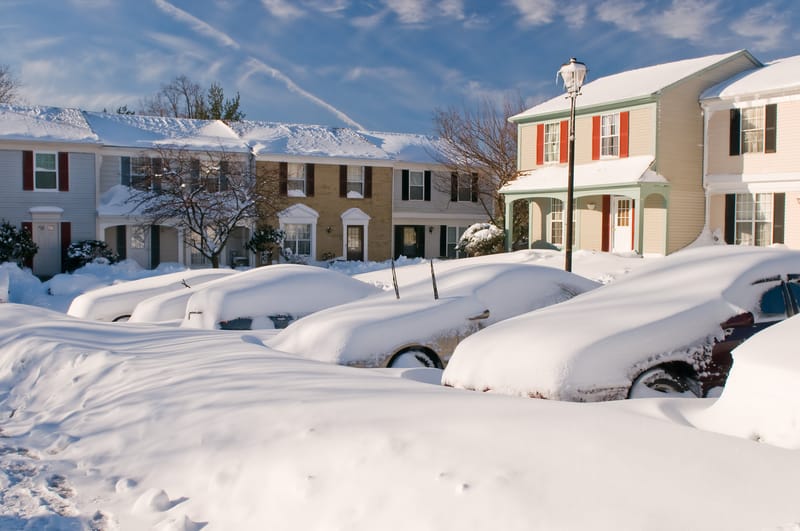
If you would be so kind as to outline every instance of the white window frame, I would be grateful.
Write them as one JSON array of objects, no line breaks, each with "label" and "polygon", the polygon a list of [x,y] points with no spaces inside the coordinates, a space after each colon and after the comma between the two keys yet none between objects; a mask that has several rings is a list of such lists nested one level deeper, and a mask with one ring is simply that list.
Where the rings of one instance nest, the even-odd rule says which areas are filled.
[{"label": "white window frame", "polygon": [[346,190],[346,198],[353,198],[357,199],[364,198],[364,187],[365,179],[363,166],[347,165]]},{"label": "white window frame", "polygon": [[763,153],[765,148],[765,134],[766,114],[764,105],[757,107],[741,108],[741,153]]},{"label": "white window frame", "polygon": [[[425,172],[421,170],[409,170],[409,178],[408,187],[409,185],[408,196],[410,201],[424,201],[425,189]],[[419,184],[415,183],[415,177],[419,179]],[[415,191],[418,192],[419,197],[415,197]]]},{"label": "white window frame", "polygon": [[468,228],[468,226],[446,226],[446,256],[449,258],[460,258],[461,253],[455,249],[456,246],[464,233]]},{"label": "white window frame", "polygon": [[[34,153],[34,190],[41,191],[58,191],[58,154],[54,152],[38,151]],[[39,178],[40,174],[53,174],[53,186],[39,186]],[[53,156],[53,168],[39,165],[39,156]]]},{"label": "white window frame", "polygon": [[[282,226],[285,236],[283,243],[284,249],[290,249],[295,256],[302,256],[311,257],[312,245],[312,237],[313,225],[309,223],[288,223]],[[302,253],[300,247],[301,244],[308,244],[303,246]]]},{"label": "white window frame", "polygon": [[136,225],[128,227],[130,228],[129,247],[130,249],[134,249],[141,250],[147,248],[147,229],[145,226]]},{"label": "white window frame", "polygon": [[307,182],[306,167],[305,163],[287,163],[287,195],[291,197],[306,197],[306,184]]},{"label": "white window frame", "polygon": [[544,123],[543,154],[543,159],[544,163],[560,163],[560,134],[561,126],[560,122]]},{"label": "white window frame", "polygon": [[619,158],[620,136],[620,118],[619,113],[601,115],[600,140],[600,154],[601,158]]},{"label": "white window frame", "polygon": [[554,198],[550,198],[550,216],[549,223],[550,235],[549,242],[554,245],[559,246],[563,246],[565,243],[565,235],[564,231],[565,221],[565,205],[564,201]]},{"label": "white window frame", "polygon": [[773,193],[737,193],[735,197],[735,244],[742,245],[768,246],[773,243],[773,219],[774,197]]},{"label": "white window frame", "polygon": [[[285,231],[292,225],[308,225],[310,233],[310,254],[306,255],[313,260],[316,256],[316,236],[319,213],[312,208],[302,204],[298,203],[287,208],[278,214],[279,228]],[[291,250],[296,251],[296,248]]]}]

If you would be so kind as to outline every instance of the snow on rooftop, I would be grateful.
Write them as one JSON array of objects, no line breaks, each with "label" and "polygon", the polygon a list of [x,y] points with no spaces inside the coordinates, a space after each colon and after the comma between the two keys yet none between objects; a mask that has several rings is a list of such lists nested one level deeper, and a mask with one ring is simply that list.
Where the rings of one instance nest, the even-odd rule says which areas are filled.
[{"label": "snow on rooftop", "polygon": [[242,152],[248,152],[247,144],[229,127],[224,122],[217,120],[200,120],[155,116],[131,115],[91,112],[84,113],[91,127],[99,136],[104,144],[113,146],[136,147],[143,149],[176,148],[194,150],[220,150]]},{"label": "snow on rooftop", "polygon": [[80,110],[76,109],[36,106],[25,106],[0,104],[0,139],[13,140],[92,143],[98,143],[99,139],[87,122]]},{"label": "snow on rooftop", "polygon": [[433,137],[422,135],[385,132],[364,131],[362,134],[383,149],[393,160],[405,162],[428,163],[438,162],[435,154],[443,149],[442,144]]},{"label": "snow on rooftop", "polygon": [[[596,105],[645,97],[656,94],[665,88],[705,69],[746,52],[742,50],[734,52],[684,60],[630,70],[591,81],[591,66],[587,75],[588,83],[584,85],[576,102],[578,109]],[[517,120],[544,114],[569,110],[570,100],[562,94],[533,107],[511,118]]]},{"label": "snow on rooftop", "polygon": [[[587,188],[617,184],[640,182],[667,182],[663,177],[649,169],[654,157],[647,155],[633,157],[609,160],[603,160],[575,166],[574,182],[575,188]],[[567,167],[563,165],[552,165],[539,168],[523,174],[517,179],[502,188],[501,193],[525,192],[535,190],[564,189],[567,185]]]},{"label": "snow on rooftop", "polygon": [[773,61],[762,67],[749,70],[744,72],[710,88],[701,95],[701,100],[716,98],[728,99],[743,96],[757,96],[766,93],[772,93],[783,90],[792,89],[796,92],[800,92],[800,55],[798,55]]}]

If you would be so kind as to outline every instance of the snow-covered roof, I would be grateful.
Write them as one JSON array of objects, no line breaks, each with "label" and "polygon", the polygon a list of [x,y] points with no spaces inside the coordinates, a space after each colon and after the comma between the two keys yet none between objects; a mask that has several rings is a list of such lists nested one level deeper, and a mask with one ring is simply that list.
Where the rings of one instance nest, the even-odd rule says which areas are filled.
[{"label": "snow-covered roof", "polygon": [[[678,61],[626,71],[616,74],[599,78],[584,85],[576,102],[578,109],[617,102],[621,102],[655,95],[664,89],[704,70],[739,55],[745,54],[753,60],[755,65],[759,64],[745,49],[734,52]],[[510,118],[513,122],[534,116],[565,111],[569,110],[570,100],[561,94]]]},{"label": "snow-covered roof", "polygon": [[90,127],[81,111],[77,109],[36,106],[27,106],[0,104],[0,139],[9,140],[84,143],[99,143],[100,139]]},{"label": "snow-covered roof", "polygon": [[782,91],[790,91],[800,93],[800,55],[774,60],[762,67],[749,70],[731,78],[708,89],[701,96],[701,100],[717,98],[726,99],[732,99],[744,96],[758,97],[763,94],[771,94]]},{"label": "snow-covered roof", "polygon": [[220,120],[200,120],[168,117],[89,112],[83,112],[89,124],[106,146],[131,147],[144,149],[175,148],[197,150],[248,152],[250,148],[233,130]]},{"label": "snow-covered roof", "polygon": [[[649,169],[654,159],[649,155],[603,160],[575,166],[574,181],[575,188],[590,188],[602,186],[648,182],[667,182],[665,178]],[[539,190],[558,190],[565,189],[567,185],[567,167],[563,165],[552,165],[539,168],[522,174],[519,178],[503,187],[499,193],[506,193],[525,192]]]},{"label": "snow-covered roof", "polygon": [[360,133],[377,145],[388,154],[393,161],[429,164],[438,162],[435,154],[444,149],[439,140],[433,137],[423,135],[386,132],[364,131]]}]

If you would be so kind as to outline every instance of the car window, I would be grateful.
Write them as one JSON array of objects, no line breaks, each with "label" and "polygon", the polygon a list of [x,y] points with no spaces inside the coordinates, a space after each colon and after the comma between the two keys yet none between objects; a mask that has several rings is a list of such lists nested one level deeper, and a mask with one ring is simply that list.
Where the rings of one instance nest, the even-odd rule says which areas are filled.
[{"label": "car window", "polygon": [[785,302],[782,291],[782,287],[779,285],[770,289],[763,294],[760,303],[760,313],[766,316],[785,315],[786,311]]},{"label": "car window", "polygon": [[800,284],[796,282],[788,282],[787,285],[794,300],[800,306]]}]

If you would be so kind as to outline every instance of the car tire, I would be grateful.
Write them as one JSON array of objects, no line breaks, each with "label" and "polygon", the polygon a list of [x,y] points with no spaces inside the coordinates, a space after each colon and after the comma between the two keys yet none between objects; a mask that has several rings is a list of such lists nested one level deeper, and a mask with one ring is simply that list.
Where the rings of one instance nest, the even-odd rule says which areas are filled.
[{"label": "car tire", "polygon": [[395,355],[389,362],[388,367],[393,368],[418,368],[422,367],[433,368],[442,368],[441,363],[436,355],[419,349],[414,349],[401,352]]},{"label": "car tire", "polygon": [[657,396],[672,394],[678,394],[682,395],[689,392],[696,396],[697,385],[691,378],[677,374],[663,367],[657,367],[647,370],[640,374],[634,381],[629,391],[628,398],[637,398]]}]

